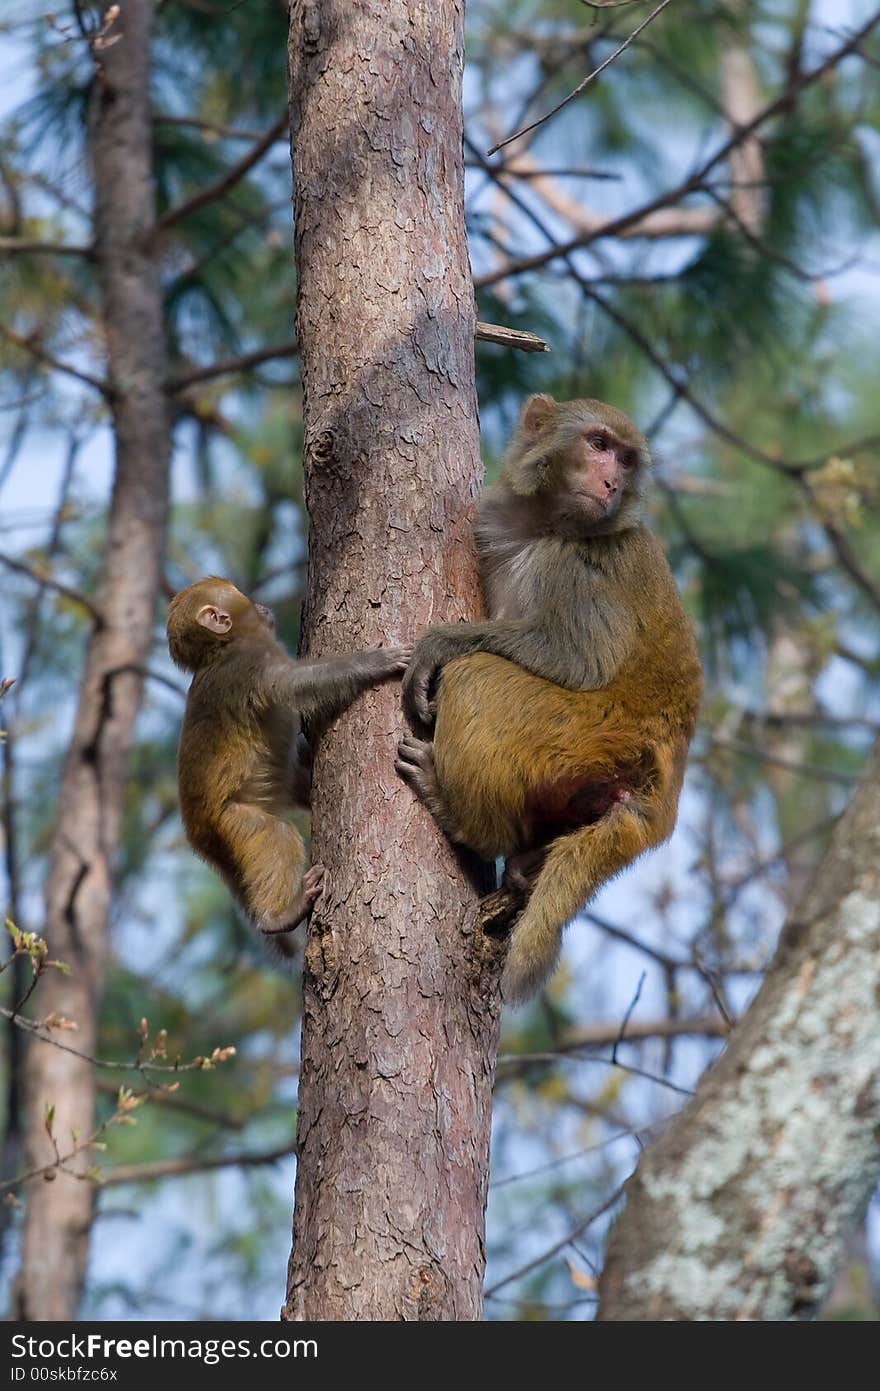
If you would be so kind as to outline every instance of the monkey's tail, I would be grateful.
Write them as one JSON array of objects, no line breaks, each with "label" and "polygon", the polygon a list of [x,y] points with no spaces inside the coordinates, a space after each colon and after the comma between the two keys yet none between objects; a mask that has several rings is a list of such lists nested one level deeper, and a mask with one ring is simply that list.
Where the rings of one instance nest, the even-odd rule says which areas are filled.
[{"label": "monkey's tail", "polygon": [[601,885],[656,840],[648,834],[643,816],[628,807],[616,807],[600,820],[557,839],[551,846],[524,910],[514,925],[502,980],[504,1000],[518,1004],[535,994],[557,965],[565,926],[585,905]]}]

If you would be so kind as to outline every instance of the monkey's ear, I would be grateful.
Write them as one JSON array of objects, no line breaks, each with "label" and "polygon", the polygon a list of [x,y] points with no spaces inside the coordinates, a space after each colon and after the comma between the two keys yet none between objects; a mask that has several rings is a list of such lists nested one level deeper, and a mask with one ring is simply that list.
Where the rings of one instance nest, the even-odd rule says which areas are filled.
[{"label": "monkey's ear", "polygon": [[215,634],[222,635],[228,632],[232,625],[232,619],[229,613],[213,605],[205,605],[198,612],[196,616],[196,622]]},{"label": "monkey's ear", "polygon": [[550,420],[557,408],[556,402],[551,396],[544,394],[537,394],[531,396],[527,401],[523,410],[521,421],[522,429],[531,434],[538,434]]}]

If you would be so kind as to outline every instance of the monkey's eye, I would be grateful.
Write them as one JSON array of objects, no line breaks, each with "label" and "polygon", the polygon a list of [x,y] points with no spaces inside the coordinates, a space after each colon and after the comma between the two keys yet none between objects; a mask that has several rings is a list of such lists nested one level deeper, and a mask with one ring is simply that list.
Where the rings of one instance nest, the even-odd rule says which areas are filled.
[{"label": "monkey's eye", "polygon": [[587,443],[593,448],[604,452],[608,446],[608,441],[606,436],[600,433],[591,433],[586,436]]},{"label": "monkey's eye", "polygon": [[619,460],[622,467],[627,470],[633,469],[636,465],[638,461],[638,455],[636,451],[632,450],[625,450],[619,455]]}]

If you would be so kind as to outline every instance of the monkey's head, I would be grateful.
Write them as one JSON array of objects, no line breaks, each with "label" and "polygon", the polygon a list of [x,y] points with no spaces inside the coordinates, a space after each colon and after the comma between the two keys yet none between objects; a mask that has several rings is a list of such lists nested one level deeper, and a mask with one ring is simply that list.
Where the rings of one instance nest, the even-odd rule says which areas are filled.
[{"label": "monkey's head", "polygon": [[515,494],[533,499],[549,528],[558,534],[579,537],[623,531],[637,523],[651,459],[647,441],[625,414],[608,404],[589,399],[558,403],[548,395],[532,395],[524,406],[519,425],[507,455],[503,477]]},{"label": "monkey's head", "polygon": [[249,638],[264,641],[274,633],[275,621],[272,611],[264,606],[253,602],[228,580],[212,576],[203,579],[178,592],[170,602],[167,621],[167,635],[170,654],[174,662],[183,669],[195,672],[212,662],[231,644]]}]

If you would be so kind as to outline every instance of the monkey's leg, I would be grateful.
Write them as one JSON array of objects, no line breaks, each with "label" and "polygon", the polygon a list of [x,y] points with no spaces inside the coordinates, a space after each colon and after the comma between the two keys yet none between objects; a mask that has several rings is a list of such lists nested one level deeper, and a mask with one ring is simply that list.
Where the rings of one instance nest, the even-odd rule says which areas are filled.
[{"label": "monkey's leg", "polygon": [[307,916],[320,891],[324,872],[322,865],[314,866],[304,874],[305,850],[301,836],[294,826],[262,808],[241,802],[229,804],[222,814],[218,828],[224,839],[234,870],[234,888],[243,910],[261,933],[274,936],[291,931]]},{"label": "monkey's leg", "polygon": [[450,840],[456,841],[461,839],[440,788],[435,768],[433,746],[431,742],[418,739],[411,734],[401,739],[395,764],[396,770],[432,814]]},{"label": "monkey's leg", "polygon": [[319,863],[311,866],[304,875],[300,892],[294,900],[289,910],[289,918],[279,925],[269,925],[267,921],[258,923],[259,930],[265,936],[277,936],[291,932],[301,924],[309,915],[323,888],[323,880],[326,872],[324,866]]}]

